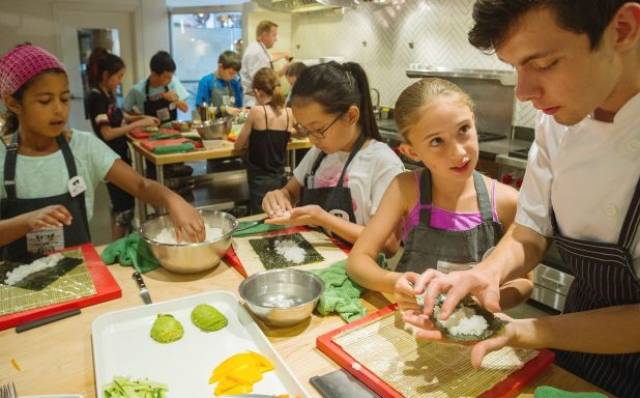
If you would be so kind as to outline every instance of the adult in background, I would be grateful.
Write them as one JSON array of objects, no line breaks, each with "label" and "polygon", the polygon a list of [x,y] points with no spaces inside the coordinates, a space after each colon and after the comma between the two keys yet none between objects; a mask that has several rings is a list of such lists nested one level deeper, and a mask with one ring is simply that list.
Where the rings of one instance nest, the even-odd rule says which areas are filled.
[{"label": "adult in background", "polygon": [[[282,59],[289,59],[289,52],[276,52],[272,54],[267,50],[273,47],[278,38],[278,25],[274,22],[267,20],[263,20],[258,25],[256,29],[256,41],[249,44],[244,53],[242,60],[242,69],[240,73],[244,95],[243,103],[245,107],[250,107],[256,105],[256,100],[251,85],[253,78],[257,71],[264,67],[268,67],[274,69],[274,63]],[[287,69],[288,64],[286,64],[277,72],[278,76],[283,76]]]},{"label": "adult in background", "polygon": [[286,77],[290,87],[288,95],[286,101],[287,106],[290,106],[291,93],[294,85],[297,80],[302,73],[307,67],[304,63],[300,62],[292,62],[288,67],[286,73]]},{"label": "adult in background", "polygon": [[203,77],[199,82],[196,98],[196,106],[206,103],[215,106],[220,109],[223,105],[225,108],[225,112],[231,114],[237,114],[242,107],[243,103],[243,95],[242,86],[238,77],[238,73],[241,69],[241,60],[238,54],[232,51],[225,51],[218,57],[218,66],[216,71]]}]

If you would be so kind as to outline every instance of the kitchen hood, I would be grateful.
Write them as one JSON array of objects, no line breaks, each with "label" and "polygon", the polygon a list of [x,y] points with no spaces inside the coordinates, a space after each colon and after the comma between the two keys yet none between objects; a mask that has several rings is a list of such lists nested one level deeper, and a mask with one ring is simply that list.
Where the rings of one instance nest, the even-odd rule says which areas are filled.
[{"label": "kitchen hood", "polygon": [[367,3],[378,4],[383,5],[387,3],[387,0],[256,0],[259,6],[272,11],[281,12],[299,13],[321,11],[344,7],[354,7],[360,4]]}]

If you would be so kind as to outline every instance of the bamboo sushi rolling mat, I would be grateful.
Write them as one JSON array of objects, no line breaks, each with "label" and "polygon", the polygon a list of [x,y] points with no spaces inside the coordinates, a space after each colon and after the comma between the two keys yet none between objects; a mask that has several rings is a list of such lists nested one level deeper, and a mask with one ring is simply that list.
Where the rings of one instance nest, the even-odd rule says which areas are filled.
[{"label": "bamboo sushi rolling mat", "polygon": [[[46,287],[39,291],[6,285],[0,282],[0,316],[60,303],[96,294],[96,289],[93,280],[85,262],[83,262],[68,272]],[[68,257],[83,258],[81,250],[73,250],[62,253]]]},{"label": "bamboo sushi rolling mat", "polygon": [[322,256],[322,260],[302,265],[292,266],[294,268],[307,270],[327,267],[336,262],[346,259],[347,256],[342,249],[335,245],[327,235],[321,232],[313,230],[306,230],[293,233],[280,234],[277,232],[273,232],[242,237],[233,237],[233,247],[236,254],[247,274],[247,276],[265,270],[266,268],[261,259],[259,254],[255,251],[250,241],[256,239],[271,238],[275,236],[286,238],[285,237],[299,234]]},{"label": "bamboo sushi rolling mat", "polygon": [[470,354],[471,346],[424,341],[416,339],[410,330],[405,327],[399,311],[395,311],[358,328],[346,331],[334,337],[333,342],[337,344],[354,359],[407,398],[421,397],[422,398],[477,397],[497,384],[537,355],[538,351],[507,347],[489,354],[484,359],[480,370],[473,369],[470,362]]}]

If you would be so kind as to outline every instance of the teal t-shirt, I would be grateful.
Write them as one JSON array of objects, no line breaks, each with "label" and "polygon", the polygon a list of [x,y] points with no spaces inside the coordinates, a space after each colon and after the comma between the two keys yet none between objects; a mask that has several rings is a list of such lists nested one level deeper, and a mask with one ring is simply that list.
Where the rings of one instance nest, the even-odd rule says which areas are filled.
[{"label": "teal t-shirt", "polygon": [[[67,184],[69,180],[69,176],[62,152],[60,150],[45,156],[28,156],[18,155],[16,167],[16,194],[18,198],[32,199],[58,195],[68,192]],[[119,156],[92,133],[79,131],[72,129],[71,138],[69,142],[70,148],[75,160],[78,175],[82,176],[86,183],[85,199],[88,219],[92,219],[95,189],[100,181],[104,181],[107,174]],[[7,194],[4,185],[4,164],[6,156],[6,149],[5,145],[0,144],[0,198],[6,198]]]},{"label": "teal t-shirt", "polygon": [[[144,114],[144,103],[146,99],[145,88],[147,79],[144,79],[133,86],[125,98],[123,109],[129,113]],[[175,91],[181,101],[186,100],[190,96],[188,91],[184,87],[176,76],[173,76],[172,80],[167,87],[168,87],[169,91]],[[165,92],[163,85],[159,87],[149,87],[149,96],[151,97],[159,95]]]}]

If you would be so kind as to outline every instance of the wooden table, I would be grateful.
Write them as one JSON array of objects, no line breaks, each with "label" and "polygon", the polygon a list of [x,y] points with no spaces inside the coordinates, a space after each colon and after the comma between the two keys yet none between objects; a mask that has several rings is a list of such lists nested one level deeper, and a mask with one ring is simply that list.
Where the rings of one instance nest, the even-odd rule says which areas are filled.
[{"label": "wooden table", "polygon": [[[122,298],[83,309],[82,314],[19,334],[12,329],[0,331],[0,383],[14,381],[20,394],[41,394],[80,393],[89,398],[95,396],[91,338],[91,323],[97,316],[110,311],[141,305],[137,287],[131,277],[132,268],[112,264],[111,271],[122,288]],[[309,321],[290,328],[278,329],[261,325],[264,332],[311,395],[315,397],[320,396],[308,382],[310,377],[335,370],[339,367],[315,348],[315,338],[344,324],[338,316],[320,317],[313,315]],[[193,275],[176,275],[160,269],[145,274],[145,280],[155,302],[218,289],[230,291],[236,294],[242,278],[239,273],[222,262],[215,270]],[[593,386],[572,374],[553,365],[522,393],[520,397],[532,397],[534,388],[539,385],[551,385],[564,389],[578,391],[600,391]],[[389,303],[381,294],[368,293],[363,297],[366,306],[370,310],[382,307]],[[22,370],[17,370],[12,364],[13,359]]]},{"label": "wooden table", "polygon": [[[164,185],[165,181],[163,166],[166,165],[187,162],[238,157],[245,154],[246,150],[235,151],[233,142],[226,140],[220,140],[212,143],[214,147],[210,149],[197,149],[193,151],[180,153],[158,155],[144,147],[140,140],[134,138],[128,134],[129,145],[133,158],[133,166],[140,175],[145,175],[143,159],[146,159],[152,163],[156,170],[156,180],[160,183]],[[296,150],[311,148],[312,144],[308,139],[291,139],[287,147],[289,154],[289,166],[293,169],[297,163],[296,158]],[[136,198],[136,215],[141,223],[146,219],[146,209]]]}]

